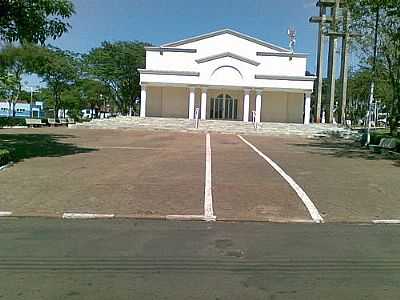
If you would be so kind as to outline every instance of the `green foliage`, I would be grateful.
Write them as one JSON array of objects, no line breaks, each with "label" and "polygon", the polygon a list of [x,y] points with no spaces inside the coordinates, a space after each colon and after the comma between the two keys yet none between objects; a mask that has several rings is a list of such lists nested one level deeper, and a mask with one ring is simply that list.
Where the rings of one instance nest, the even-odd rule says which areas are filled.
[{"label": "green foliage", "polygon": [[353,19],[353,28],[361,34],[357,41],[363,60],[364,67],[371,69],[374,40],[374,31],[377,12],[379,12],[378,33],[378,46],[377,71],[374,75],[374,80],[386,81],[386,87],[390,91],[386,93],[387,99],[385,96],[390,115],[390,124],[392,133],[395,131],[400,121],[400,0],[348,0],[347,2],[352,11]]},{"label": "green foliage", "polygon": [[[30,45],[25,46],[17,47],[10,45],[6,45],[0,52],[0,96],[6,99],[10,103],[14,103],[18,99],[21,92],[21,80],[22,76],[26,71],[26,66],[30,58]],[[13,117],[15,114],[15,110],[12,113]]]},{"label": "green foliage", "polygon": [[0,39],[10,42],[19,41],[22,43],[26,42],[33,43],[39,43],[44,44],[47,38],[51,38],[56,39],[69,30],[70,25],[66,20],[74,14],[74,7],[71,0],[0,0]]},{"label": "green foliage", "polygon": [[20,81],[15,75],[10,73],[6,74],[2,73],[4,74],[0,74],[0,97],[4,98],[10,101],[13,99],[17,100],[19,89],[20,91]]},{"label": "green foliage", "polygon": [[9,149],[0,149],[0,166],[6,165],[7,164],[15,160],[15,155],[14,151],[13,151]]},{"label": "green foliage", "polygon": [[[0,97],[5,98],[10,103],[15,103],[17,99],[21,99],[21,95],[23,92],[21,88],[21,84],[22,76],[30,71],[34,59],[34,55],[39,47],[29,44],[25,44],[21,46],[15,46],[8,44],[0,50]],[[13,111],[11,116],[15,116],[15,111]],[[31,99],[29,97],[25,99]]]},{"label": "green foliage", "polygon": [[1,117],[0,120],[0,128],[6,126],[26,126],[26,123],[24,118],[8,117]]},{"label": "green foliage", "polygon": [[47,84],[47,88],[43,98],[47,100],[48,106],[52,105],[56,112],[62,105],[61,94],[71,88],[79,78],[80,72],[79,59],[72,53],[53,47],[41,48],[43,47],[36,47],[34,55],[32,57],[32,62],[30,66],[30,71],[36,73]]},{"label": "green foliage", "polygon": [[112,91],[113,97],[120,111],[126,113],[133,104],[135,98],[140,95],[140,85],[139,87],[140,76],[137,69],[145,67],[145,51],[144,47],[151,44],[139,42],[103,42],[101,47],[93,49],[84,58],[87,73],[92,77],[102,82]]},{"label": "green foliage", "polygon": [[[347,113],[354,125],[358,120],[366,118],[369,102],[370,84],[372,79],[372,73],[371,69],[362,68],[350,72],[348,80],[348,91],[347,95],[348,99],[348,104]],[[389,107],[392,100],[392,92],[390,84],[384,75],[379,76],[375,76],[375,98],[379,103],[384,104],[384,107]],[[377,73],[380,74],[379,67]],[[336,86],[340,88],[340,84]]]}]

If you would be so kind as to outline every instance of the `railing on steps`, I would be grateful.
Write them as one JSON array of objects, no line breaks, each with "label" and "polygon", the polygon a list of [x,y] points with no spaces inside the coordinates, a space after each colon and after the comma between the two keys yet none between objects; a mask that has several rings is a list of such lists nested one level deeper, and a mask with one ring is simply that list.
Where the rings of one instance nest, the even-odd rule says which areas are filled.
[{"label": "railing on steps", "polygon": [[197,108],[195,109],[194,124],[194,128],[198,128],[199,126],[199,110],[200,112],[199,108]]},{"label": "railing on steps", "polygon": [[254,128],[256,129],[258,128],[257,115],[256,111],[252,111],[252,123]]}]

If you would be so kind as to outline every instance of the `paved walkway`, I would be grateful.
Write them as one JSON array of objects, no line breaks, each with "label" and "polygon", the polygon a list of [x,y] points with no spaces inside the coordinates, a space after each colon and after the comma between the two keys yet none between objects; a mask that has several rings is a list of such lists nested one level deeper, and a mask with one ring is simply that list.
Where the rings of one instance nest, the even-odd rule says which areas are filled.
[{"label": "paved walkway", "polygon": [[146,118],[132,117],[119,117],[107,119],[96,119],[89,122],[75,124],[71,127],[80,128],[92,128],[115,129],[120,128],[165,130],[169,130],[191,132],[213,132],[237,134],[265,135],[274,136],[279,136],[283,135],[288,136],[292,135],[309,137],[335,135],[336,136],[348,137],[357,136],[356,132],[331,124],[309,124],[309,125],[289,123],[260,123],[256,130],[252,123],[246,123],[239,121],[211,120],[199,121],[199,128],[194,128],[194,121],[186,119],[172,118],[156,118],[150,117]]},{"label": "paved walkway", "polygon": [[[352,140],[308,139],[300,137],[274,137],[242,135],[257,151],[236,135],[211,133],[211,172],[207,175],[206,134],[159,131],[84,129],[65,128],[1,129],[0,144],[15,148],[20,161],[0,172],[0,190],[4,191],[0,199],[0,212],[11,212],[15,215],[46,215],[60,217],[65,213],[114,214],[118,217],[126,216],[160,218],[166,218],[170,216],[205,216],[205,186],[208,181],[213,194],[210,199],[217,220],[294,221],[318,222],[315,210],[308,204],[308,196],[325,222],[372,222],[376,220],[393,220],[400,222],[399,186],[400,170],[400,161],[354,147]],[[284,171],[287,177],[278,171],[274,163]],[[291,180],[303,190],[296,189]],[[273,162],[268,162],[263,155]]]}]

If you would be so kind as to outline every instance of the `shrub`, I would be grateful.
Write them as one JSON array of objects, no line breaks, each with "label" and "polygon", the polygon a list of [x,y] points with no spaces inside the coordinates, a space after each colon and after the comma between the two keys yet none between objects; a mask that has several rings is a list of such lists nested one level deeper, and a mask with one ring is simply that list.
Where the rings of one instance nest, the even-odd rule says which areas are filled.
[{"label": "shrub", "polygon": [[10,126],[26,126],[26,123],[24,118],[6,117],[1,117],[0,120],[0,129],[1,127]]},{"label": "shrub", "polygon": [[13,150],[0,149],[0,166],[6,165],[8,163],[15,160],[15,154]]}]

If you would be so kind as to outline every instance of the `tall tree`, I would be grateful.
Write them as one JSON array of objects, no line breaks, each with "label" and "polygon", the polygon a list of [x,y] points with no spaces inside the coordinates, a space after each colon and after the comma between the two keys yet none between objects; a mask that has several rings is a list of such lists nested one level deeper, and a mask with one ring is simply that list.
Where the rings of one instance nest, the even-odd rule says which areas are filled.
[{"label": "tall tree", "polygon": [[[9,103],[10,112],[10,116],[15,116],[15,103],[18,99],[21,92],[21,83],[22,75],[27,72],[27,67],[30,62],[33,46],[29,45],[25,45],[16,47],[12,45],[6,45],[0,52],[0,69],[2,70],[3,76],[0,77],[0,82],[2,86],[3,92],[7,93],[7,100]],[[9,91],[5,91],[6,88]]]},{"label": "tall tree", "polygon": [[32,58],[32,63],[30,67],[31,71],[39,75],[46,84],[52,95],[52,102],[54,109],[54,116],[56,119],[58,110],[62,104],[61,94],[70,88],[75,82],[79,78],[80,72],[78,58],[72,53],[53,47],[42,48],[37,46],[35,52]]},{"label": "tall tree", "polygon": [[74,6],[71,0],[0,0],[0,39],[10,42],[19,41],[22,43],[26,42],[33,43],[39,43],[44,44],[47,38],[51,38],[56,39],[69,30],[70,25],[66,20],[74,14]]},{"label": "tall tree", "polygon": [[110,88],[113,93],[118,109],[123,113],[127,113],[129,109],[133,105],[135,98],[140,95],[140,85],[139,87],[140,76],[137,69],[145,67],[145,51],[144,47],[151,45],[143,42],[103,42],[101,47],[93,49],[85,57],[85,61],[89,75],[101,81]]},{"label": "tall tree", "polygon": [[392,98],[389,104],[390,110],[390,126],[392,134],[396,132],[400,119],[400,0],[347,0],[352,10],[354,21],[353,26],[362,34],[358,40],[364,59],[364,65],[369,66],[373,65],[371,60],[374,44],[373,40],[376,17],[378,12],[379,17],[378,46],[379,50],[377,60],[382,69],[380,73],[373,76],[387,77],[390,84]]},{"label": "tall tree", "polygon": [[80,110],[86,108],[90,108],[92,112],[92,118],[94,109],[98,110],[103,107],[105,102],[109,102],[110,98],[110,92],[108,87],[101,82],[97,80],[90,79],[84,78],[77,81],[68,89],[64,91],[61,95],[61,107],[68,109],[69,115],[73,114],[74,117],[78,117],[78,114],[80,114]]},{"label": "tall tree", "polygon": [[15,107],[14,102],[15,104],[17,97],[18,99],[18,94],[20,90],[20,83],[15,76],[15,75],[7,73],[2,72],[1,74],[0,72],[0,97],[2,97],[6,98],[9,105],[9,115],[10,117],[15,115]]}]

